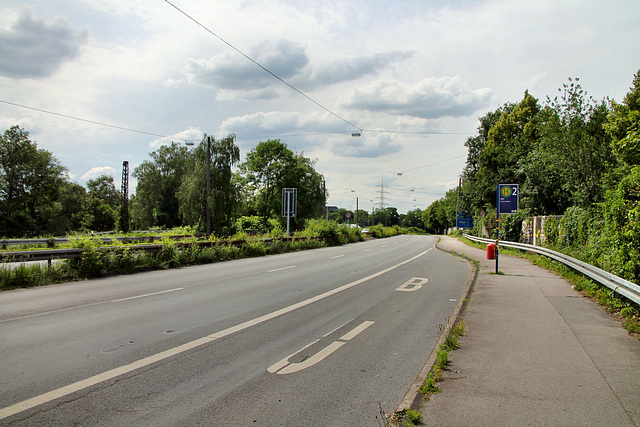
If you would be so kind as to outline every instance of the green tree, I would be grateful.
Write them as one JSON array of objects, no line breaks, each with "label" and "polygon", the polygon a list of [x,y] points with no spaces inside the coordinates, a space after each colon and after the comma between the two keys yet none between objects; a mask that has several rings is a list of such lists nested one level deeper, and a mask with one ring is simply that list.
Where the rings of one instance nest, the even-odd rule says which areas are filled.
[{"label": "green tree", "polygon": [[57,228],[53,233],[55,235],[61,235],[71,231],[80,231],[88,228],[92,218],[87,209],[87,196],[85,187],[76,183],[64,182],[60,189],[60,196],[58,200],[59,207],[56,210],[61,213],[58,217]]},{"label": "green tree", "polygon": [[414,227],[424,229],[424,223],[422,217],[423,211],[417,207],[416,209],[408,211],[404,217],[402,222],[402,226],[407,227]]},{"label": "green tree", "polygon": [[101,200],[112,208],[115,209],[121,205],[121,193],[116,188],[114,178],[109,175],[101,175],[99,176],[88,180],[86,185],[89,196],[94,197]]},{"label": "green tree", "polygon": [[206,185],[207,139],[211,138],[210,156],[211,168],[211,189],[209,201],[211,216],[211,229],[214,234],[222,234],[228,231],[236,218],[239,204],[239,193],[237,183],[233,176],[232,167],[239,162],[240,156],[239,148],[235,144],[235,135],[232,134],[225,138],[217,140],[205,134],[203,140],[195,150],[189,167],[189,171],[185,174],[178,193],[178,199],[180,203],[180,213],[186,224],[198,224],[199,231],[204,231],[204,224],[206,216]]},{"label": "green tree", "polygon": [[0,139],[0,210],[2,214],[0,220],[0,234],[9,237],[29,236],[56,231],[59,212],[55,211],[60,205],[55,203],[59,200],[60,189],[66,181],[65,174],[66,170],[51,153],[43,149],[38,149],[37,144],[31,141],[28,132],[18,126],[14,126],[4,132]]},{"label": "green tree", "polygon": [[439,199],[430,204],[422,213],[422,220],[424,224],[427,231],[433,234],[439,234],[444,227],[439,223],[438,214],[439,206],[441,203],[441,199]]},{"label": "green tree", "polygon": [[90,221],[88,225],[89,230],[102,231],[111,231],[115,229],[117,218],[117,212],[107,203],[103,200],[99,198],[91,196],[88,196],[86,206],[87,212],[89,215]]},{"label": "green tree", "polygon": [[447,191],[444,197],[435,201],[422,212],[422,217],[426,230],[431,233],[448,233],[449,229],[455,226],[456,222],[456,211],[458,203],[458,189],[454,188]]},{"label": "green tree", "polygon": [[612,139],[612,148],[619,161],[629,166],[640,165],[640,69],[634,76],[633,85],[625,97],[622,104],[611,102],[612,110],[605,125],[605,129]]},{"label": "green tree", "polygon": [[90,230],[101,231],[110,231],[116,229],[117,216],[118,208],[121,202],[121,193],[116,189],[113,177],[108,175],[102,175],[95,178],[88,180],[86,185],[88,190],[87,194],[86,209],[91,218],[87,225]]},{"label": "green tree", "polygon": [[529,152],[534,146],[539,137],[538,116],[540,109],[536,99],[526,91],[523,100],[512,108],[504,108],[499,119],[489,128],[485,145],[478,157],[477,171],[473,178],[474,190],[477,194],[475,198],[474,208],[480,208],[488,204],[495,206],[496,196],[496,185],[500,183],[521,183],[524,178],[519,163]]},{"label": "green tree", "polygon": [[281,213],[282,188],[298,188],[297,218],[310,218],[320,216],[326,199],[322,183],[323,179],[313,168],[314,162],[301,154],[295,153],[279,140],[269,140],[260,143],[246,155],[246,160],[239,167],[243,177],[244,189],[249,199],[246,215],[256,214],[261,217],[266,225],[269,218],[279,218]]},{"label": "green tree", "polygon": [[358,209],[359,210],[353,212],[354,223],[357,220],[358,225],[363,228],[370,224],[371,220],[370,215],[366,210]]},{"label": "green tree", "polygon": [[162,146],[150,154],[151,160],[144,161],[135,169],[132,175],[137,178],[136,197],[132,200],[131,219],[137,228],[148,228],[154,226],[165,227],[169,228],[183,225],[178,198],[178,193],[184,177],[192,161],[192,154],[188,148],[173,142],[169,145]]},{"label": "green tree", "polygon": [[610,149],[609,138],[603,129],[609,112],[605,101],[597,102],[587,95],[578,82],[579,79],[569,79],[569,84],[562,85],[560,98],[548,99],[548,108],[554,114],[548,114],[544,127],[540,150],[552,154],[547,157],[556,164],[555,168],[562,176],[563,190],[571,195],[571,204],[587,209],[594,203],[602,202],[604,198],[603,178],[610,165],[615,164],[615,158]]}]

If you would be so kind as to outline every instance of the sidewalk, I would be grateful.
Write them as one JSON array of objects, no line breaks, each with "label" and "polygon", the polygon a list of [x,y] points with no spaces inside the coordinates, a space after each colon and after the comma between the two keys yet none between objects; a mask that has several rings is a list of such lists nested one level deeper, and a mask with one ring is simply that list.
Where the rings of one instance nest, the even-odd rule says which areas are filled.
[{"label": "sidewalk", "polygon": [[486,251],[468,246],[451,237],[442,237],[437,248],[464,254],[478,260],[482,267],[464,318],[467,329],[460,341],[460,348],[450,353],[450,365],[440,384],[442,392],[431,397],[422,410],[424,423],[429,426],[445,425],[450,426],[577,426],[640,426],[640,341],[628,335],[621,325],[591,301],[572,289],[565,280],[522,259],[500,255],[499,268],[505,275],[488,274],[495,271],[495,261],[486,259]]}]

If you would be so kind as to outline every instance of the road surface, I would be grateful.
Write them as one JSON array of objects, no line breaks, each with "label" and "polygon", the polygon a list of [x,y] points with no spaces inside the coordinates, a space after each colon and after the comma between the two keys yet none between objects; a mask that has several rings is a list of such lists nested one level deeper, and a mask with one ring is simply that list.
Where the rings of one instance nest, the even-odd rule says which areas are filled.
[{"label": "road surface", "polygon": [[379,404],[387,413],[394,412],[439,339],[439,325],[445,324],[467,287],[471,271],[468,263],[434,249],[435,236],[399,236],[337,247],[207,265],[108,278],[0,293],[0,425],[261,425],[265,426],[306,425],[380,425]]}]

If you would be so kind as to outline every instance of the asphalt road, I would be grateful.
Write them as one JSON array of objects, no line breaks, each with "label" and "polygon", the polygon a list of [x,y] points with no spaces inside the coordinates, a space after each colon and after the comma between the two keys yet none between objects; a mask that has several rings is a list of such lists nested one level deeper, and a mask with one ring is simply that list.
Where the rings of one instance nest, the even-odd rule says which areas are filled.
[{"label": "asphalt road", "polygon": [[267,425],[272,426],[333,425],[380,425],[379,404],[388,414],[395,410],[432,351],[440,335],[438,325],[445,323],[465,291],[471,272],[468,263],[433,249],[435,236],[400,236],[338,247],[185,268],[0,293],[0,425]]}]

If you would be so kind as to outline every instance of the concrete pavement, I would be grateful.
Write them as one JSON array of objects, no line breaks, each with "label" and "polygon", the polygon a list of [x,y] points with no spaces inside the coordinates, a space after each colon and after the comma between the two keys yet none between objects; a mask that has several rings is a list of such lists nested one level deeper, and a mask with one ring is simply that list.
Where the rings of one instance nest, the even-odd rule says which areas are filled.
[{"label": "concrete pavement", "polygon": [[480,273],[464,317],[467,328],[459,349],[450,353],[450,364],[440,384],[442,392],[431,397],[422,408],[424,424],[430,426],[521,426],[525,425],[576,426],[640,426],[640,341],[628,335],[621,325],[590,300],[572,289],[570,284],[562,278],[523,259],[501,255],[499,266],[504,275],[494,275],[495,261],[486,259],[486,251],[468,246],[454,238],[442,237],[437,248],[464,254],[478,260],[481,266]]}]

